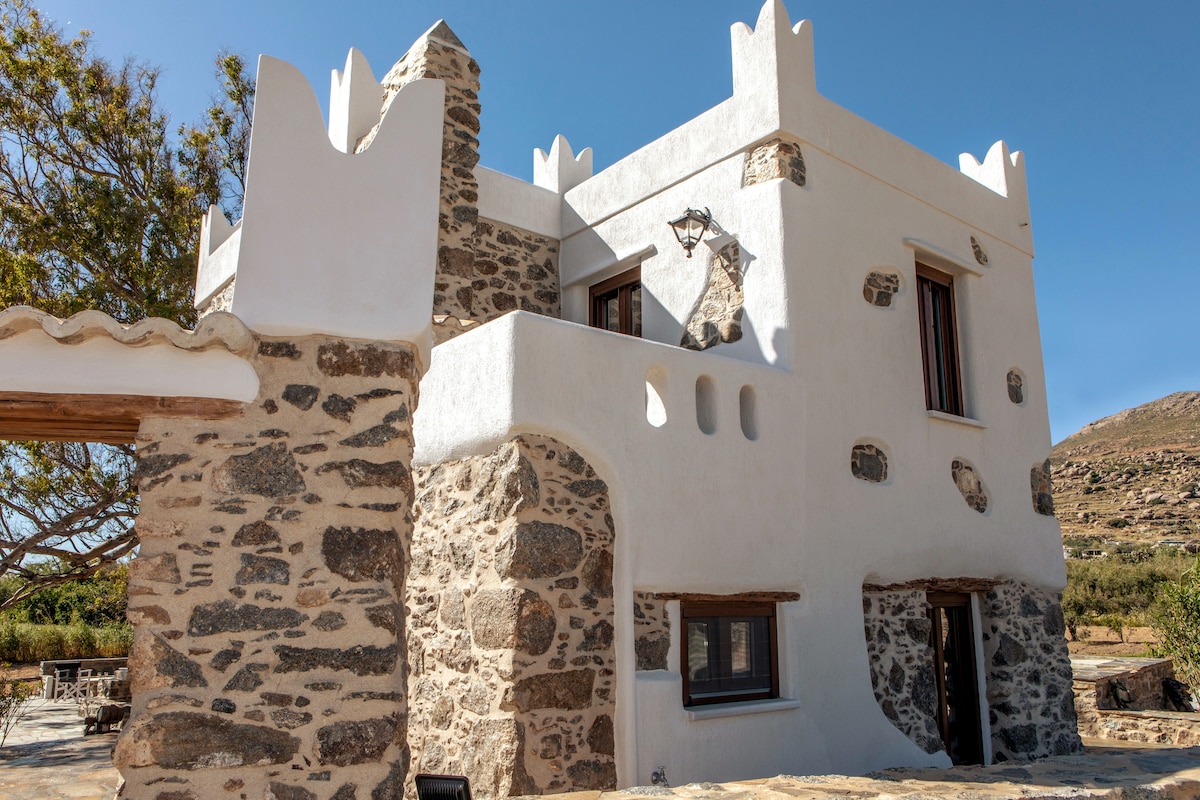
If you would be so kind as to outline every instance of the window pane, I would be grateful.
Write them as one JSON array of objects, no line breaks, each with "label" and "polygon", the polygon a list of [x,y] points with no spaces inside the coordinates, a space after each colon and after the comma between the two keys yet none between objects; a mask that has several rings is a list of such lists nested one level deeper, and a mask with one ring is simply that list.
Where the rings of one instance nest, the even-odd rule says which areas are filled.
[{"label": "window pane", "polygon": [[709,664],[709,625],[705,622],[693,622],[688,622],[688,668],[690,681],[704,681],[710,678]]},{"label": "window pane", "polygon": [[619,300],[618,295],[614,295],[604,300],[604,329],[611,331],[620,331]]}]

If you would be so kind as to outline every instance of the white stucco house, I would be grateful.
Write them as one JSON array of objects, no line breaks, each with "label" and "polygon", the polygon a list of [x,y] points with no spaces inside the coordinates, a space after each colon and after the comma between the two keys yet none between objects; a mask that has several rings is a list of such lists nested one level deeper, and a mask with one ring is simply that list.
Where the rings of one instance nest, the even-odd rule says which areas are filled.
[{"label": "white stucco house", "polygon": [[[434,26],[380,82],[356,51],[335,75],[327,129],[306,81],[281,61],[261,60],[243,220],[233,227],[214,211],[204,224],[196,299],[204,328],[243,326],[254,344],[200,346],[96,334],[129,367],[124,394],[210,397],[245,405],[246,435],[280,449],[254,415],[293,408],[339,420],[380,394],[336,395],[318,377],[275,379],[258,363],[308,336],[411,345],[418,384],[410,404],[367,432],[390,428],[413,448],[368,486],[402,502],[338,503],[291,489],[274,508],[326,505],[322,516],[389,513],[408,566],[396,585],[394,709],[407,731],[375,758],[417,772],[465,774],[483,796],[830,772],[859,773],[886,766],[980,763],[1074,752],[1079,748],[1059,599],[1065,580],[1059,529],[1048,495],[1049,428],[1032,272],[1033,244],[1022,156],[998,141],[981,162],[966,154],[955,170],[822,97],[815,85],[811,23],[791,24],[779,0],[767,0],[755,25],[732,27],[733,97],[598,173],[561,138],[535,156],[532,184],[477,165],[478,66],[444,22]],[[238,703],[216,658],[193,656],[207,684],[180,690],[245,726],[270,724]],[[203,388],[136,384],[155,346],[183,364],[205,359]],[[44,320],[37,332],[0,341],[0,359],[59,358],[69,337]],[[308,589],[292,583],[259,603],[306,612],[293,629],[328,638]],[[304,467],[314,450],[293,431],[286,450],[305,474],[371,474],[371,458]],[[129,775],[182,769],[160,754],[139,762],[132,744],[119,761]],[[149,679],[135,708],[150,725],[165,714]],[[102,394],[116,389],[32,382],[21,391]],[[286,729],[323,755],[319,720]],[[286,676],[294,669],[279,648],[261,663]],[[31,331],[30,312],[7,312],[11,330]],[[149,642],[164,622],[139,618],[139,637]],[[193,624],[183,641],[214,635]]]}]

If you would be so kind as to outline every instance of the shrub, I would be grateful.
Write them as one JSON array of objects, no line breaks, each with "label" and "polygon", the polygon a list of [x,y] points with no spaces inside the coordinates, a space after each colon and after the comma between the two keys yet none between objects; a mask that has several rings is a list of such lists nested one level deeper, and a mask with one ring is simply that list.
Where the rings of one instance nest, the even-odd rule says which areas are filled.
[{"label": "shrub", "polygon": [[1176,580],[1163,584],[1158,594],[1151,616],[1151,624],[1159,643],[1152,649],[1156,656],[1174,658],[1176,674],[1179,678],[1193,687],[1200,686],[1200,558]]},{"label": "shrub", "polygon": [[27,663],[48,660],[126,656],[132,646],[133,634],[130,625],[95,627],[84,625],[39,625],[9,622],[0,624],[0,661]]},{"label": "shrub", "polygon": [[36,694],[36,686],[29,682],[16,679],[0,680],[0,747],[3,747],[5,741],[12,728],[24,717],[29,703]]}]

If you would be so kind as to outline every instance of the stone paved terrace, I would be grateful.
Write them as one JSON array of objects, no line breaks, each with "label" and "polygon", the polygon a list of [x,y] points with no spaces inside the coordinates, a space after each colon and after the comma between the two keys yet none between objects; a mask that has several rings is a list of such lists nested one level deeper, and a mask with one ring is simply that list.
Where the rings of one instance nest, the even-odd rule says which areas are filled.
[{"label": "stone paved terrace", "polygon": [[860,777],[832,775],[778,777],[718,784],[692,784],[672,789],[654,786],[610,792],[579,792],[556,796],[565,800],[630,800],[671,797],[681,800],[824,800],[828,798],[867,800],[1039,800],[1043,798],[1110,798],[1114,800],[1178,800],[1200,798],[1200,747],[1185,748],[1148,746],[1122,747],[1095,740],[1085,740],[1085,754],[1050,758],[1031,763],[940,769],[891,769]]},{"label": "stone paved terrace", "polygon": [[[1200,797],[1200,747],[1115,746],[1112,742],[1085,739],[1086,753],[1025,764],[1004,764],[987,767],[963,767],[947,770],[925,769],[893,769],[862,777],[835,776],[780,777],[723,784],[694,784],[677,788],[640,787],[614,792],[579,792],[555,796],[564,800],[637,800],[641,798],[678,798],[682,800],[824,800],[830,798],[864,800],[994,800],[1056,798],[1111,798],[1115,800],[1180,800]],[[109,758],[115,735],[80,736],[81,724],[73,706],[40,701],[11,734],[0,754],[0,799],[5,800],[113,800],[119,777]]]}]

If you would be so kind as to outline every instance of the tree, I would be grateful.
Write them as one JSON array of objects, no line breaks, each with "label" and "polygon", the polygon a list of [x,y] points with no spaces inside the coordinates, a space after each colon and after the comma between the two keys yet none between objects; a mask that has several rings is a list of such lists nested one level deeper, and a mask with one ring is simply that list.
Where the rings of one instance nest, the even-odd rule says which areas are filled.
[{"label": "tree", "polygon": [[1174,658],[1176,675],[1191,687],[1200,687],[1200,558],[1189,569],[1184,571],[1177,581],[1166,582],[1160,588],[1157,600],[1151,615],[1151,624],[1158,642],[1154,649],[1155,655]]},{"label": "tree", "polygon": [[[29,304],[61,317],[93,307],[125,323],[156,315],[189,327],[195,320],[192,298],[200,218],[210,204],[220,205],[231,220],[240,209],[254,87],[241,56],[222,52],[216,62],[222,90],[198,125],[180,126],[172,137],[168,117],[156,104],[157,69],[130,60],[117,67],[93,52],[88,31],[69,40],[25,0],[0,0],[0,307]],[[19,602],[38,588],[91,574],[136,548],[136,492],[132,485],[132,449],[97,444],[0,442],[0,575],[15,574],[28,580],[28,586],[0,603],[0,609]],[[49,574],[29,566],[44,558],[61,558],[62,569]]]}]

